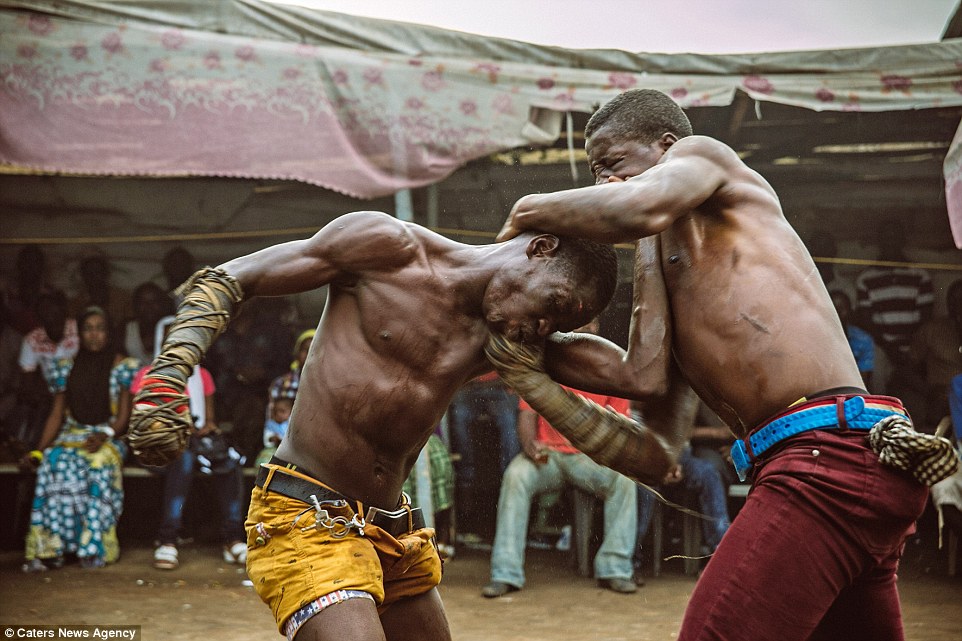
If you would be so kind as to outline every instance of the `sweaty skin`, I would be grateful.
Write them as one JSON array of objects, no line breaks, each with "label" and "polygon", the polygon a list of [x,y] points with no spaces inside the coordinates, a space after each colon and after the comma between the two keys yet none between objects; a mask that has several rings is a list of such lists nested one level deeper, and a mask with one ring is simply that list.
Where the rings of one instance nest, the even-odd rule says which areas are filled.
[{"label": "sweaty skin", "polygon": [[[516,203],[498,238],[505,241],[530,228],[615,243],[658,235],[661,268],[670,308],[670,342],[681,372],[703,400],[728,424],[737,437],[744,437],[752,427],[802,397],[825,389],[863,384],[843,330],[810,255],[783,215],[776,193],[762,177],[744,164],[730,147],[709,137],[691,136],[678,140],[670,132],[649,145],[613,137],[604,124],[592,135],[586,146],[596,186],[524,197]],[[615,376],[590,390],[631,397],[652,391],[649,382],[642,391],[631,377]],[[638,252],[639,266],[647,260]],[[632,341],[629,352],[640,347]]]},{"label": "sweaty skin", "polygon": [[457,389],[470,379],[492,369],[482,351],[490,328],[519,340],[541,340],[556,330],[569,331],[582,325],[601,310],[592,309],[592,292],[573,289],[563,277],[542,268],[559,240],[546,235],[519,238],[514,245],[471,246],[451,241],[430,231],[376,212],[358,212],[337,218],[310,239],[281,244],[226,263],[220,267],[237,279],[246,296],[284,295],[330,285],[325,311],[305,362],[287,435],[275,454],[344,494],[372,506],[395,509],[404,479]]}]

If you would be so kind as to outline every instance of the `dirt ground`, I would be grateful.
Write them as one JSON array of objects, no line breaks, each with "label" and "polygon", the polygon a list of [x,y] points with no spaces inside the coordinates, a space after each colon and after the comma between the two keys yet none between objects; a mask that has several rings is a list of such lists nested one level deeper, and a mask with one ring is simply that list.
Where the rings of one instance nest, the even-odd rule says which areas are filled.
[{"label": "dirt ground", "polygon": [[[0,624],[39,624],[142,625],[142,639],[172,641],[232,639],[238,641],[278,638],[269,610],[245,584],[245,571],[222,561],[217,548],[195,545],[181,548],[181,568],[167,573],[150,567],[152,551],[149,547],[126,547],[121,561],[103,570],[81,570],[76,564],[32,576],[20,573],[20,553],[0,554]],[[695,580],[670,567],[632,595],[619,595],[597,588],[593,580],[578,576],[565,553],[529,549],[527,565],[528,585],[524,590],[495,600],[483,599],[478,591],[488,581],[488,552],[476,549],[459,549],[457,556],[446,564],[441,590],[454,638],[460,641],[535,641],[561,639],[565,641],[627,640],[640,641],[675,638],[685,606]],[[962,638],[962,577],[947,577],[944,565],[907,555],[899,579],[908,641],[953,641]]]}]

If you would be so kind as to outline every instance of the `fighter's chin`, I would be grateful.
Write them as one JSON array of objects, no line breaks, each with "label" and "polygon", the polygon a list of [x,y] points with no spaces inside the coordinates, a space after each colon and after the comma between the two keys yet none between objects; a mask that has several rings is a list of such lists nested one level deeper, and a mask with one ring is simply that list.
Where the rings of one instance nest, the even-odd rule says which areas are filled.
[{"label": "fighter's chin", "polygon": [[503,323],[499,323],[495,324],[489,324],[489,328],[494,332],[503,336],[513,342],[524,342],[524,334],[521,328],[517,327],[510,327]]},{"label": "fighter's chin", "polygon": [[532,345],[538,342],[540,338],[537,333],[533,328],[522,327],[514,328],[511,336],[508,337],[513,341],[526,345]]},{"label": "fighter's chin", "polygon": [[499,315],[491,314],[485,320],[490,331],[502,335],[511,341],[525,344],[529,344],[534,342],[537,335],[535,329],[526,327],[522,324],[518,324],[510,322]]}]

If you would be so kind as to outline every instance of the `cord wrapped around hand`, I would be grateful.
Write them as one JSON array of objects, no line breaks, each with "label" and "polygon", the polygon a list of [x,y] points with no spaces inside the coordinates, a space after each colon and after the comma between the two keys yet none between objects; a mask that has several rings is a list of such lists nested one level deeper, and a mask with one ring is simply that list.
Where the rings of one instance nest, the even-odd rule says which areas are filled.
[{"label": "cord wrapped around hand", "polygon": [[599,463],[635,480],[651,484],[658,484],[673,462],[669,445],[662,437],[629,418],[566,390],[548,376],[543,367],[541,349],[511,341],[502,335],[491,333],[485,348],[485,354],[505,383],[516,391],[529,405],[577,448]]},{"label": "cord wrapped around hand", "polygon": [[186,447],[193,427],[188,398],[185,392],[187,380],[214,340],[226,329],[233,309],[243,298],[243,292],[236,279],[220,269],[205,267],[194,274],[176,291],[184,296],[161,351],[144,377],[142,387],[133,400],[133,409],[127,439],[132,451],[142,463],[156,466],[165,465],[181,454]]}]

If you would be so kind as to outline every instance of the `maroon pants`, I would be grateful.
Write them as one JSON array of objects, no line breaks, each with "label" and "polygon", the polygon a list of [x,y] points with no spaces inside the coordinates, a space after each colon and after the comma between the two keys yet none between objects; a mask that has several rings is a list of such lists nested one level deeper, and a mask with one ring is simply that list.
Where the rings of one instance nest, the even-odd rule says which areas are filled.
[{"label": "maroon pants", "polygon": [[690,599],[678,641],[704,640],[801,641],[805,639],[887,641],[904,639],[895,573],[906,537],[915,531],[915,522],[923,510],[929,491],[909,475],[882,465],[868,445],[866,432],[810,431],[789,439],[784,447],[756,465],[753,486],[745,504],[709,562]]}]

